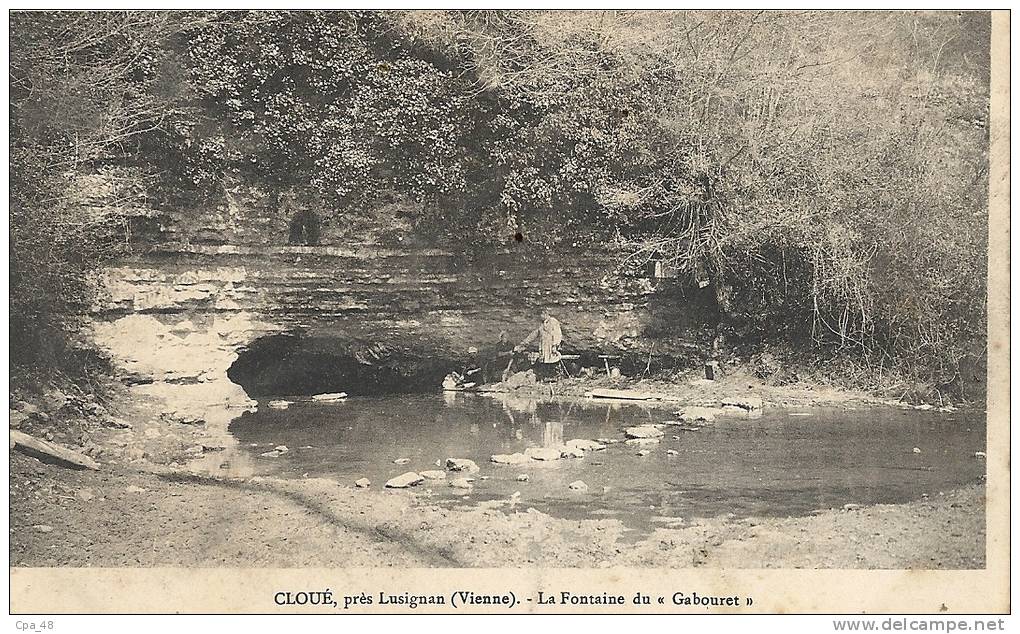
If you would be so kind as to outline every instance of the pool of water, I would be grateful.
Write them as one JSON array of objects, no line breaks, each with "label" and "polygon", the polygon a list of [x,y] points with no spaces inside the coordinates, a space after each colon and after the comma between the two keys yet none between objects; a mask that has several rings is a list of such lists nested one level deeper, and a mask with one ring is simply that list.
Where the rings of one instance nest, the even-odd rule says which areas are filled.
[{"label": "pool of water", "polygon": [[[472,458],[481,468],[471,491],[454,489],[442,481],[428,481],[415,488],[440,505],[468,505],[515,497],[517,511],[532,507],[555,516],[569,518],[613,517],[639,532],[710,516],[792,516],[851,503],[901,503],[974,481],[984,472],[985,463],[974,454],[985,449],[985,416],[979,411],[944,414],[881,408],[855,409],[768,409],[756,416],[736,413],[696,432],[666,427],[664,439],[645,456],[636,455],[640,448],[622,443],[624,427],[669,420],[671,410],[623,402],[448,393],[355,398],[339,403],[295,402],[285,411],[267,407],[268,400],[231,422],[229,430],[249,454],[257,473],[282,477],[329,477],[348,484],[367,476],[375,489],[402,472],[435,469],[448,458]],[[603,451],[589,453],[583,458],[505,467],[489,462],[491,454],[520,452],[529,447],[558,445],[572,439],[620,439]],[[278,457],[259,457],[279,444],[290,449]],[[588,484],[585,494],[567,487],[578,479]],[[402,457],[411,460],[405,465],[392,462]],[[519,474],[528,474],[528,482],[517,481]]]}]

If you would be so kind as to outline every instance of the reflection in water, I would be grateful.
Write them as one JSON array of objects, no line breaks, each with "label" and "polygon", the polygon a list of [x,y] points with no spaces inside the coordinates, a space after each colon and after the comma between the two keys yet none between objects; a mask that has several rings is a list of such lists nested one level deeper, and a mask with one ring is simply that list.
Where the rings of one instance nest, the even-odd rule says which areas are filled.
[{"label": "reflection in water", "polygon": [[[543,447],[556,447],[564,444],[564,426],[562,421],[550,421],[545,422],[543,438]],[[535,416],[532,422],[539,424],[537,416]]]},{"label": "reflection in water", "polygon": [[[472,459],[483,469],[473,491],[454,490],[438,482],[421,485],[435,503],[458,504],[508,498],[519,490],[522,509],[532,507],[563,517],[616,516],[633,528],[647,529],[664,518],[674,521],[731,513],[739,517],[796,515],[851,502],[864,504],[902,502],[972,481],[983,472],[983,464],[972,455],[985,447],[983,412],[947,415],[886,409],[852,411],[813,409],[810,417],[791,416],[787,410],[767,410],[757,418],[737,414],[718,418],[714,425],[692,433],[667,426],[660,444],[649,446],[650,454],[638,457],[637,448],[624,444],[623,428],[673,419],[673,415],[645,404],[609,403],[579,399],[496,397],[462,393],[353,398],[338,404],[296,402],[284,411],[260,405],[257,412],[242,414],[228,428],[252,462],[228,460],[230,470],[252,465],[257,473],[288,477],[329,477],[346,484],[367,476],[376,488],[403,471],[429,469],[451,457]],[[508,466],[490,463],[490,455],[523,452],[526,448],[561,445],[566,439],[615,439],[605,450],[587,454],[584,458]],[[281,443],[292,449],[276,459],[258,456]],[[570,491],[568,484],[583,479],[590,493]],[[412,462],[395,466],[394,459],[407,457]],[[519,473],[529,475],[526,485],[517,480]]]}]

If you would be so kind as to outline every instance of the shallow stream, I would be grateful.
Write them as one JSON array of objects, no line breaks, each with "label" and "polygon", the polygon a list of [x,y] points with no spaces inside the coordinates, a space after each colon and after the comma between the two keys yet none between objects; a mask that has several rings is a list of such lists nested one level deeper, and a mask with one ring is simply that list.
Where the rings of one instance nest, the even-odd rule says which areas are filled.
[{"label": "shallow stream", "polygon": [[[227,429],[248,452],[257,473],[282,477],[330,477],[348,485],[365,476],[379,489],[388,479],[408,471],[434,470],[448,458],[471,458],[481,467],[471,491],[452,488],[443,480],[426,481],[414,489],[439,504],[457,506],[492,500],[518,500],[502,508],[535,509],[563,518],[613,517],[641,534],[655,526],[680,526],[692,519],[730,514],[737,517],[801,515],[850,503],[862,504],[906,502],[976,480],[984,471],[984,462],[974,454],[985,449],[983,413],[944,414],[880,408],[854,409],[767,409],[757,417],[741,414],[718,418],[714,425],[690,432],[666,426],[664,439],[645,456],[637,455],[641,447],[624,444],[623,428],[673,419],[668,409],[588,399],[542,399],[510,396],[445,393],[354,398],[338,403],[295,402],[285,410],[271,409],[262,400],[256,412],[243,413]],[[618,439],[603,451],[589,452],[582,458],[510,466],[490,463],[491,454],[520,452],[529,447],[552,446],[574,439]],[[259,457],[281,444],[289,450],[277,457]],[[580,480],[588,486],[585,494],[569,489],[569,483]]]}]

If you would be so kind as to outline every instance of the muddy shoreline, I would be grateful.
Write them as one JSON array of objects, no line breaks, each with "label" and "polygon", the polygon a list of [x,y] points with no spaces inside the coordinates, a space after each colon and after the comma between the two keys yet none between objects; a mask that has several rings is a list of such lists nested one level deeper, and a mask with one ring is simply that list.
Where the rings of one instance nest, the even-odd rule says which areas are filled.
[{"label": "muddy shoreline", "polygon": [[[105,416],[24,421],[23,431],[45,434],[61,429],[52,440],[73,448],[85,447],[102,465],[100,471],[73,471],[11,452],[11,566],[214,566],[269,567],[333,566],[500,567],[922,568],[965,569],[985,567],[985,486],[979,482],[909,503],[826,509],[807,517],[737,519],[729,515],[696,520],[677,528],[660,528],[636,542],[624,538],[624,526],[616,519],[569,520],[556,518],[510,500],[485,501],[471,508],[439,508],[412,490],[361,489],[321,477],[289,480],[250,475],[208,476],[197,465],[219,459],[224,449],[215,431],[160,415],[170,407],[165,400],[120,387],[110,408],[123,428],[114,429],[95,421]],[[722,381],[667,385],[651,381],[632,382],[625,387],[670,395],[693,405],[715,402],[722,396],[757,394],[771,407],[875,403],[878,399],[861,394],[791,386],[773,388],[733,375]],[[539,383],[534,390],[552,389],[556,395],[579,396],[601,386],[598,379]]]}]

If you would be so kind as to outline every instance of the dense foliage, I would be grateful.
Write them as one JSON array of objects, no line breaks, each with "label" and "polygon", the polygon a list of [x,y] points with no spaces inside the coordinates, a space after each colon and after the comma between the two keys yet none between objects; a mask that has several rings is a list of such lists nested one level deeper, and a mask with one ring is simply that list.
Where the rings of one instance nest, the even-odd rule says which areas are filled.
[{"label": "dense foliage", "polygon": [[[13,316],[28,332],[39,315],[79,312],[87,295],[79,282],[96,262],[94,247],[108,233],[75,219],[81,212],[63,181],[100,169],[135,167],[147,178],[145,192],[170,203],[216,196],[227,176],[254,182],[270,191],[311,190],[329,214],[360,214],[395,198],[408,202],[419,232],[486,242],[503,241],[518,232],[533,241],[613,240],[632,254],[625,267],[657,258],[677,267],[691,281],[711,282],[728,332],[740,340],[810,344],[821,358],[841,358],[940,384],[960,383],[961,372],[983,360],[987,207],[989,17],[982,13],[670,12],[589,11],[267,12],[16,14],[12,21],[12,220]],[[67,247],[42,263],[33,239]],[[63,305],[33,305],[34,299],[53,296]],[[53,155],[74,156],[66,166]]]}]

